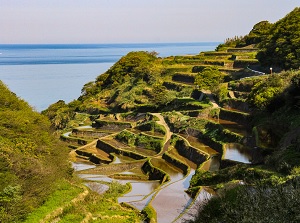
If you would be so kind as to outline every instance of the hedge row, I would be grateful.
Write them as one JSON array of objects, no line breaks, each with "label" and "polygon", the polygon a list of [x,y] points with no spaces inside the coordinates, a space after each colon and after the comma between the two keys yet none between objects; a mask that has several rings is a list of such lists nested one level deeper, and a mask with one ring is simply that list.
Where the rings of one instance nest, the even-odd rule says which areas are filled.
[{"label": "hedge row", "polygon": [[164,136],[166,132],[166,131],[165,127],[161,125],[157,124],[157,122],[155,121],[150,121],[142,123],[135,128],[138,129],[142,131],[152,131],[163,134]]},{"label": "hedge row", "polygon": [[235,60],[233,66],[233,68],[245,68],[250,65],[255,65],[259,64],[258,60],[256,59],[238,59],[240,60]]},{"label": "hedge row", "polygon": [[103,141],[104,140],[99,139],[97,142],[97,143],[96,147],[106,152],[107,153],[114,153],[130,157],[134,159],[145,159],[146,157],[140,154],[129,151],[124,150],[119,148],[117,148],[112,145],[108,143]]},{"label": "hedge row", "polygon": [[79,145],[85,145],[89,142],[87,140],[79,138],[66,136],[65,135],[61,135],[60,138],[62,141],[69,142],[73,142],[78,144]]},{"label": "hedge row", "polygon": [[130,122],[111,121],[96,119],[98,120],[94,120],[96,121],[92,123],[92,127],[97,128],[101,128],[116,129],[121,129],[132,128],[134,125],[134,123]]},{"label": "hedge row", "polygon": [[163,142],[163,139],[159,137],[156,137],[141,133],[139,134],[134,134],[134,133],[127,130],[123,130],[123,131],[117,134],[115,138],[120,141],[124,142],[130,146],[136,146],[143,147],[143,148],[156,151],[158,153],[161,151]]},{"label": "hedge row", "polygon": [[185,175],[189,172],[189,166],[185,164],[180,160],[173,156],[167,152],[165,152],[162,157],[165,160],[169,163],[170,163],[178,168],[182,170]]},{"label": "hedge row", "polygon": [[149,180],[160,180],[161,183],[168,182],[170,179],[169,175],[167,173],[160,169],[156,167],[154,167],[150,161],[150,159],[148,159],[144,164],[142,167],[143,172],[149,176]]},{"label": "hedge row", "polygon": [[194,84],[195,80],[195,75],[196,77],[195,73],[176,73],[172,76],[172,80],[174,81],[183,82],[190,83]]},{"label": "hedge row", "polygon": [[237,52],[244,52],[242,53],[247,52],[245,53],[250,52],[256,52],[260,49],[256,48],[228,48],[227,51],[228,53]]},{"label": "hedge row", "polygon": [[91,129],[85,130],[87,129],[73,129],[72,131],[72,135],[75,135],[81,137],[95,137],[99,138],[105,136],[109,134],[108,132],[99,131],[95,131]]},{"label": "hedge row", "polygon": [[223,119],[231,121],[244,125],[248,125],[248,124],[250,121],[251,115],[250,117],[249,113],[240,112],[231,110],[228,110],[223,108],[219,110],[221,111],[220,112],[219,116],[222,120]]},{"label": "hedge row", "polygon": [[200,150],[189,145],[188,141],[181,137],[181,136],[172,134],[174,135],[172,135],[173,144],[175,140],[175,144],[174,146],[180,155],[190,160],[198,165],[199,165],[205,161],[209,158],[209,155],[201,151]]},{"label": "hedge row", "polygon": [[164,76],[168,76],[173,74],[177,72],[188,72],[190,69],[190,67],[183,66],[185,67],[172,67],[166,68],[162,71],[162,75]]},{"label": "hedge row", "polygon": [[180,83],[170,82],[165,81],[164,83],[163,81],[163,86],[164,86],[169,90],[171,90],[179,92],[183,90],[183,89],[188,86],[184,86],[186,85]]},{"label": "hedge row", "polygon": [[110,154],[109,157],[111,160],[108,160],[102,159],[99,157],[95,155],[95,154],[80,150],[77,150],[75,151],[78,155],[88,157],[91,162],[96,164],[100,164],[102,163],[107,164],[111,163],[114,157]]}]

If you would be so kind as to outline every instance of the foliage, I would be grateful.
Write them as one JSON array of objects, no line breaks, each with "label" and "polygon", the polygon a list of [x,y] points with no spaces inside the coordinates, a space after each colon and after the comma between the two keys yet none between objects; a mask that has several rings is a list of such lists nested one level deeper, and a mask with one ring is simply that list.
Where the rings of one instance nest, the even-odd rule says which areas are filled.
[{"label": "foliage", "polygon": [[282,93],[284,85],[283,81],[279,75],[273,74],[268,77],[265,81],[258,82],[258,83],[254,85],[250,94],[249,93],[248,101],[253,105],[257,107],[257,108],[264,109],[269,105],[273,98],[277,96],[281,93]]},{"label": "foliage", "polygon": [[214,91],[217,97],[219,102],[221,102],[225,100],[228,96],[227,97],[228,93],[228,89],[226,85],[220,85],[215,89],[214,90]]},{"label": "foliage", "polygon": [[52,193],[57,181],[69,176],[72,172],[65,158],[68,151],[65,145],[58,141],[50,130],[50,123],[45,116],[33,111],[31,107],[25,102],[19,99],[11,92],[7,88],[1,81],[0,84],[0,92],[1,90],[0,105],[0,206],[1,204],[0,219],[1,222],[12,222],[19,221],[34,209],[44,202],[48,195]]},{"label": "foliage", "polygon": [[116,139],[122,141],[131,146],[136,146],[143,147],[150,150],[160,151],[160,150],[162,146],[162,140],[145,134],[139,133],[141,134],[135,134],[130,132],[126,130],[124,130],[116,135]]},{"label": "foliage", "polygon": [[268,165],[275,167],[277,171],[286,174],[290,174],[294,169],[295,168],[299,167],[300,153],[299,147],[300,143],[298,142],[284,149],[279,150],[275,152],[270,156],[268,157],[267,161],[266,161]]},{"label": "foliage", "polygon": [[151,101],[157,106],[165,105],[172,100],[169,98],[169,94],[167,92],[167,88],[161,84],[160,83],[156,83],[155,85],[154,83],[151,93],[151,97],[152,95]]},{"label": "foliage", "polygon": [[283,73],[270,75],[266,78],[261,80],[254,85],[248,97],[248,102],[257,108],[262,109],[267,109],[272,112],[277,110],[282,106],[290,104],[294,105],[298,103],[297,97],[299,94],[299,90],[298,92],[299,87],[297,83],[299,76],[299,71],[293,72],[295,71],[288,71]]},{"label": "foliage", "polygon": [[70,203],[72,199],[79,195],[78,194],[82,192],[82,188],[77,187],[73,185],[66,181],[60,181],[62,182],[58,182],[56,186],[56,190],[49,196],[43,205],[36,209],[28,216],[24,222],[24,223],[28,223],[41,222],[39,221],[45,217],[45,216],[53,211],[58,207],[63,206]]},{"label": "foliage", "polygon": [[69,107],[63,100],[59,100],[59,101],[49,106],[46,110],[42,111],[42,114],[46,115],[50,120],[52,125],[56,130],[61,129],[59,130],[66,128],[67,125],[70,120],[74,117],[75,113],[73,109],[72,108],[72,103]]},{"label": "foliage", "polygon": [[130,183],[122,184],[117,181],[112,181],[109,186],[109,188],[104,195],[105,198],[107,199],[111,198],[116,199],[121,196],[128,192],[131,188]]},{"label": "foliage", "polygon": [[245,45],[258,44],[265,39],[266,39],[267,35],[269,35],[270,30],[272,26],[272,24],[267,21],[262,21],[254,25],[252,29],[249,33],[249,34],[244,37],[244,39]]},{"label": "foliage", "polygon": [[300,204],[300,191],[299,182],[292,184],[287,184],[269,188],[259,187],[250,187],[240,186],[228,190],[222,195],[214,197],[204,207],[193,222],[198,223],[237,222],[272,222],[276,223],[285,222],[299,222],[300,211],[298,207]]},{"label": "foliage", "polygon": [[144,122],[138,125],[136,128],[143,131],[151,131],[160,133],[164,135],[166,132],[165,128],[163,127],[165,126],[160,125],[155,121],[151,120],[151,121]]},{"label": "foliage", "polygon": [[143,213],[146,217],[145,221],[149,223],[153,223],[157,222],[157,216],[154,208],[149,204],[142,210],[142,215]]},{"label": "foliage", "polygon": [[211,90],[218,86],[223,80],[223,76],[221,72],[215,67],[206,67],[202,72],[198,73],[195,79],[195,86],[196,84],[199,88],[200,89],[209,89]]},{"label": "foliage", "polygon": [[263,39],[259,46],[261,48],[261,52],[257,55],[259,60],[263,65],[268,66],[278,66],[285,69],[289,69],[291,68],[298,69],[300,66],[300,7],[296,8],[282,19],[277,22],[271,27],[269,31],[269,35]]},{"label": "foliage", "polygon": [[130,146],[134,146],[136,141],[137,136],[135,136],[137,135],[126,130],[124,130],[122,131],[116,135],[116,139],[120,141],[124,142]]},{"label": "foliage", "polygon": [[109,74],[104,82],[104,86],[110,85],[115,86],[125,81],[126,76],[140,78],[140,79],[147,78],[147,77],[151,72],[151,68],[152,64],[156,59],[156,53],[154,52],[151,53],[147,52],[142,51],[138,52],[131,52],[127,54],[127,55],[123,57],[116,63],[105,73]]},{"label": "foliage", "polygon": [[237,46],[243,39],[243,36],[236,36],[232,38],[227,38],[224,43],[218,45],[216,49],[216,51],[222,51],[227,49],[228,48],[233,48]]},{"label": "foliage", "polygon": [[281,182],[284,178],[282,179],[279,174],[271,170],[261,167],[248,167],[250,166],[240,164],[232,167],[228,167],[215,172],[209,172],[199,169],[197,169],[190,182],[191,187],[202,185],[211,186],[215,186],[219,184],[226,183],[233,181],[241,181],[247,184],[262,184],[271,186],[276,185]]}]

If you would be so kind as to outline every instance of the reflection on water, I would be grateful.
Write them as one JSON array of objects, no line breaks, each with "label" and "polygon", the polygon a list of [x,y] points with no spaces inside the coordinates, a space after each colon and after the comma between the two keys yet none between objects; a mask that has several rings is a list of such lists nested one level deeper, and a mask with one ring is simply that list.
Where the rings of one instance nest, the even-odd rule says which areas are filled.
[{"label": "reflection on water", "polygon": [[157,212],[157,218],[158,222],[171,222],[177,218],[189,205],[192,201],[192,198],[184,191],[188,189],[190,180],[196,171],[192,169],[189,174],[186,178],[166,185],[157,193],[155,197],[152,201],[151,204]]},{"label": "reflection on water", "polygon": [[206,153],[211,154],[209,155],[217,154],[217,152],[213,149],[205,144],[199,139],[197,137],[189,136],[191,135],[179,134],[183,137],[190,143],[190,145],[201,150]]},{"label": "reflection on water", "polygon": [[107,185],[95,182],[88,182],[84,184],[88,187],[93,191],[97,192],[98,194],[102,194],[106,192],[109,188],[109,186]]},{"label": "reflection on water", "polygon": [[250,152],[248,148],[240,144],[236,143],[230,143],[226,145],[226,149],[224,159],[226,159],[240,162],[245,163],[251,163],[251,159],[252,159]]},{"label": "reflection on water", "polygon": [[239,134],[243,136],[246,136],[247,135],[247,131],[245,127],[245,126],[242,125],[232,121],[221,119],[211,119],[214,121],[220,124],[225,128],[235,133]]},{"label": "reflection on water", "polygon": [[164,160],[162,159],[152,159],[151,162],[154,166],[162,170],[168,174],[170,176],[171,180],[170,182],[174,182],[179,180],[183,178],[184,177],[183,173],[179,172],[179,170],[178,170],[170,164]]},{"label": "reflection on water", "polygon": [[116,164],[121,163],[121,161],[119,157],[115,156],[115,157],[112,163],[110,164]]},{"label": "reflection on water", "polygon": [[152,193],[152,191],[158,188],[160,184],[160,182],[158,181],[144,181],[140,182],[136,181],[138,182],[131,182],[132,190],[128,193],[123,196],[127,197],[140,195],[144,195],[145,196],[151,193]]},{"label": "reflection on water", "polygon": [[72,132],[70,131],[71,132],[67,132],[62,135],[65,137],[69,137]]},{"label": "reflection on water", "polygon": [[96,165],[82,163],[78,163],[74,162],[72,163],[72,167],[73,167],[75,171],[79,171],[84,170],[91,169],[96,167]]},{"label": "reflection on water", "polygon": [[123,156],[118,154],[113,153],[115,154],[113,154],[115,158],[114,159],[112,163],[111,164],[125,163],[127,162],[134,161],[136,160],[127,156]]},{"label": "reflection on water", "polygon": [[142,199],[135,199],[138,197],[121,197],[117,200],[120,202],[126,202],[133,206],[137,209],[141,211],[146,207],[151,200],[154,195],[155,195],[155,191],[152,192],[152,193]]},{"label": "reflection on water", "polygon": [[173,222],[176,223],[188,222],[192,220],[195,220],[195,216],[197,216],[199,209],[200,206],[212,197],[212,193],[211,195],[207,190],[203,189],[202,188],[199,194],[195,199],[192,205],[188,207],[188,213],[185,214],[177,220]]},{"label": "reflection on water", "polygon": [[79,174],[79,177],[86,180],[91,181],[99,181],[111,183],[113,181],[117,181],[122,184],[131,183],[131,187],[132,187],[131,191],[118,199],[120,203],[121,202],[125,202],[123,201],[128,200],[132,201],[135,200],[139,200],[150,194],[161,185],[159,181],[143,181],[120,179],[113,179],[104,175],[92,174]]},{"label": "reflection on water", "polygon": [[212,157],[203,163],[202,167],[201,168],[202,170],[209,171],[213,171],[211,172],[219,170],[220,164],[220,156],[212,156]]}]

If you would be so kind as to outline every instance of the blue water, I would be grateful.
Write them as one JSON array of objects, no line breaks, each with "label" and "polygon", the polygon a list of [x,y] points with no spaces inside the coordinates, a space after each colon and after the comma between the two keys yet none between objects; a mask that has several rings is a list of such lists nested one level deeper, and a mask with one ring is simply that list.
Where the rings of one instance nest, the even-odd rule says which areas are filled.
[{"label": "blue water", "polygon": [[28,102],[35,110],[40,111],[44,110],[51,104],[59,100],[63,100],[67,103],[79,97],[83,86],[87,82],[94,81],[97,76],[103,73],[124,55],[131,51],[156,51],[160,57],[175,55],[197,54],[203,51],[207,51],[214,50],[219,43],[215,42],[204,42],[200,43],[158,43],[136,44],[30,44],[0,45],[0,80],[4,82],[7,86],[21,98]]}]

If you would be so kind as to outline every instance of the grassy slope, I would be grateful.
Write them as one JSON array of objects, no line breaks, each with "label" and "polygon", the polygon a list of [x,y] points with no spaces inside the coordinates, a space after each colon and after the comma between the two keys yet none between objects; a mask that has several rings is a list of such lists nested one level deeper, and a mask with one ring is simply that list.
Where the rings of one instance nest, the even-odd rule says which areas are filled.
[{"label": "grassy slope", "polygon": [[0,89],[1,93],[0,104],[0,182],[0,221],[5,222],[18,221],[23,218],[30,212],[44,202],[47,197],[56,189],[56,182],[70,176],[71,170],[68,163],[65,158],[68,152],[67,147],[57,139],[50,130],[50,122],[43,116],[36,112],[25,102],[19,99],[16,95],[11,92],[0,81]]}]

